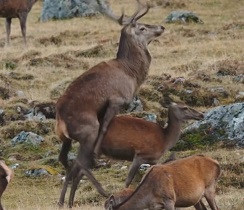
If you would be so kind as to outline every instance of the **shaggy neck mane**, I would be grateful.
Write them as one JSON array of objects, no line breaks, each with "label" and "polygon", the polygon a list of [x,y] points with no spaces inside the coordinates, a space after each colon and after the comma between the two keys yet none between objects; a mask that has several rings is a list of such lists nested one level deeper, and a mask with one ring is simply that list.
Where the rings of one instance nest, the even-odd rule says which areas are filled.
[{"label": "shaggy neck mane", "polygon": [[149,67],[151,62],[151,56],[146,46],[134,39],[133,35],[126,33],[126,28],[124,28],[121,34],[119,48],[117,54],[117,59],[121,64],[124,68],[125,72],[129,75],[133,77],[137,80],[138,85],[141,85],[144,81],[148,74]]}]

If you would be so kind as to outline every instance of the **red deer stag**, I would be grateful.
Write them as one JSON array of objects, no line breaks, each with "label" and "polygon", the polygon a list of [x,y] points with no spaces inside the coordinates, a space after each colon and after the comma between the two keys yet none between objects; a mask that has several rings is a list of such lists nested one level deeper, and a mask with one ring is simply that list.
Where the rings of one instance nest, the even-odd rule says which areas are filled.
[{"label": "red deer stag", "polygon": [[21,30],[25,45],[26,45],[26,23],[28,14],[30,11],[33,5],[35,4],[37,0],[0,0],[0,17],[6,18],[6,34],[7,32],[6,40],[6,44],[9,44],[11,28],[11,19],[13,18],[17,18],[20,20],[20,24]]},{"label": "red deer stag", "polygon": [[4,210],[3,209],[1,202],[1,199],[2,195],[11,179],[12,179],[13,175],[13,171],[6,165],[4,161],[0,160],[0,210]]},{"label": "red deer stag", "polygon": [[166,152],[176,144],[180,137],[182,123],[186,120],[199,120],[203,119],[203,114],[181,103],[171,103],[168,108],[168,124],[163,128],[157,123],[152,122],[141,119],[128,116],[118,116],[112,119],[101,145],[102,152],[107,156],[123,160],[133,161],[126,180],[126,187],[128,187],[133,179],[141,164],[145,163],[155,165],[165,152]]},{"label": "red deer stag", "polygon": [[[207,210],[201,198],[205,197],[209,205],[212,210],[218,210],[218,208],[215,199],[215,193],[217,180],[220,175],[220,167],[217,161],[209,157],[201,155],[195,155],[189,157],[177,160],[161,165],[155,165],[148,171],[135,191],[129,190],[124,191],[118,194],[119,197],[112,195],[105,203],[105,209],[110,210],[126,210],[131,209],[136,210],[147,209],[158,209],[173,210],[177,207],[186,207],[193,206],[198,210]],[[123,202],[117,203],[122,200]],[[126,195],[128,195],[126,199]]]},{"label": "red deer stag", "polygon": [[[101,186],[96,180],[93,175],[88,169],[94,164],[94,149],[96,145],[95,155],[99,153],[100,143],[112,118],[116,115],[122,106],[132,101],[134,95],[147,76],[151,60],[151,56],[147,47],[151,41],[163,33],[165,27],[158,25],[149,25],[136,22],[148,12],[149,6],[144,6],[138,1],[138,9],[130,18],[123,15],[115,20],[124,26],[121,31],[119,46],[116,58],[106,62],[101,62],[84,73],[72,82],[65,92],[58,100],[56,106],[56,133],[62,141],[62,147],[60,152],[59,159],[66,169],[66,177],[60,197],[59,202],[59,206],[63,205],[69,180],[73,180],[69,200],[69,206],[72,206],[76,189],[80,179],[79,172],[83,175],[86,175],[95,185],[99,193],[105,196],[108,196]],[[72,140],[77,140],[80,144],[77,157],[72,167],[69,167],[67,156],[71,146]]]}]

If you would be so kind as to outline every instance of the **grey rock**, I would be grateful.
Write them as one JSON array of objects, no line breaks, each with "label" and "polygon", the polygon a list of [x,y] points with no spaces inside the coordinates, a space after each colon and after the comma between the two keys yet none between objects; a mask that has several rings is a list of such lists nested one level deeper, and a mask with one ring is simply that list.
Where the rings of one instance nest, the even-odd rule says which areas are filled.
[{"label": "grey rock", "polygon": [[12,145],[15,146],[17,144],[24,143],[28,143],[33,145],[36,146],[40,144],[44,141],[43,137],[40,136],[32,132],[28,132],[22,131],[20,133],[11,140]]},{"label": "grey rock", "polygon": [[204,120],[200,121],[197,121],[185,129],[184,132],[189,131],[193,131],[191,130],[197,129],[201,126],[205,126],[206,125],[213,130],[218,131],[222,131],[220,132],[213,132],[213,134],[210,133],[209,135],[213,135],[219,138],[215,140],[228,140],[235,141],[238,146],[244,147],[244,102],[241,103],[236,103],[224,106],[219,106],[207,112],[204,116]]},{"label": "grey rock", "polygon": [[45,121],[43,120],[50,119],[55,119],[56,114],[55,107],[55,103],[51,102],[48,102],[44,103],[40,103],[35,105],[33,109],[32,107],[28,112],[28,113],[23,116],[28,120]]},{"label": "grey rock", "polygon": [[148,121],[155,122],[156,124],[157,120],[157,115],[153,113],[146,113],[146,115],[142,118]]},{"label": "grey rock", "polygon": [[190,22],[203,23],[203,21],[197,16],[198,15],[194,13],[189,11],[173,11],[166,17],[165,22],[168,23],[172,23],[177,22],[186,23]]},{"label": "grey rock", "polygon": [[139,112],[143,111],[143,106],[141,101],[138,97],[134,97],[132,102],[127,106],[129,107],[126,107],[126,113],[133,112]]},{"label": "grey rock", "polygon": [[[96,0],[44,0],[40,19],[42,22],[53,19],[65,19],[75,17],[89,16],[93,16],[99,14],[98,10],[99,10],[98,4],[97,4]],[[104,1],[100,1],[105,5],[104,8],[108,7]]]},{"label": "grey rock", "polygon": [[144,171],[145,171],[152,166],[149,164],[141,164],[139,170]]},{"label": "grey rock", "polygon": [[32,169],[25,171],[25,175],[28,176],[36,176],[34,177],[38,176],[49,175],[48,171],[44,169],[40,168],[38,169]]},{"label": "grey rock", "polygon": [[239,74],[241,75],[234,76],[232,80],[235,82],[239,83],[243,83],[244,85],[244,74]]},{"label": "grey rock", "polygon": [[10,168],[15,169],[19,167],[21,165],[18,163],[16,163],[11,165],[10,164]]}]

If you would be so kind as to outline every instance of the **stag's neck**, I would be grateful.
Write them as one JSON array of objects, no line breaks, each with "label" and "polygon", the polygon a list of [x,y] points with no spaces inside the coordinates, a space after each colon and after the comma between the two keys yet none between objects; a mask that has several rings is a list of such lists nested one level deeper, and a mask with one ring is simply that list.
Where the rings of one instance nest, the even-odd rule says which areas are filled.
[{"label": "stag's neck", "polygon": [[149,68],[151,61],[151,56],[146,46],[138,41],[133,39],[134,38],[130,35],[123,35],[122,33],[120,40],[119,48],[117,54],[117,59],[119,62],[124,68],[127,74],[128,74],[133,77],[137,80],[137,84],[140,85],[143,83],[146,78],[148,74]]},{"label": "stag's neck", "polygon": [[168,120],[167,125],[164,129],[164,138],[163,140],[165,144],[166,142],[167,148],[164,149],[169,149],[175,146],[176,142],[179,140],[181,132],[181,128],[182,122],[177,119],[173,116],[170,116],[170,114]]}]

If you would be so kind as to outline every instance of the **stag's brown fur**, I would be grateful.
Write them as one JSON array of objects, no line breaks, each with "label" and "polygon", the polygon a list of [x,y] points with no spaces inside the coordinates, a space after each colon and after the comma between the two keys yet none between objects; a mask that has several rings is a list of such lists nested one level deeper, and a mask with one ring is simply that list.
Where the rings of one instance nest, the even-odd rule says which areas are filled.
[{"label": "stag's brown fur", "polygon": [[[131,209],[135,210],[146,209],[160,209],[173,210],[177,207],[186,207],[193,206],[198,210],[207,210],[201,199],[205,197],[209,205],[212,210],[218,210],[218,208],[215,199],[215,192],[217,180],[220,175],[220,167],[217,161],[209,157],[200,155],[195,155],[189,157],[170,162],[166,164],[153,166],[144,177],[139,185],[134,192],[121,203],[116,205],[117,198],[110,197],[108,201],[105,202],[106,206],[106,209],[113,210],[126,210]],[[127,192],[125,193],[129,194],[132,192]]]},{"label": "stag's brown fur", "polygon": [[22,34],[24,41],[25,45],[26,43],[26,23],[28,14],[30,11],[33,5],[35,4],[37,0],[0,0],[0,17],[6,18],[6,34],[7,32],[6,40],[6,44],[9,44],[11,29],[11,19],[14,18],[18,18],[20,21],[20,25]]},{"label": "stag's brown fur", "polygon": [[[93,152],[96,145],[95,154],[99,154],[100,143],[107,128],[111,120],[118,112],[123,105],[128,103],[132,100],[135,93],[147,76],[151,60],[151,56],[147,48],[149,42],[163,33],[165,27],[157,25],[156,26],[137,23],[136,19],[137,13],[130,23],[127,24],[122,28],[117,57],[107,62],[102,62],[93,67],[73,81],[62,96],[58,100],[56,106],[56,131],[63,143],[59,158],[68,173],[69,167],[67,159],[67,155],[71,147],[72,138],[80,143],[77,159],[68,175],[60,196],[59,205],[63,204],[68,182],[73,177],[73,182],[68,206],[72,207],[75,192],[80,179],[79,174],[84,175],[84,171],[95,184],[95,178],[88,170],[93,164]],[[107,195],[98,182],[96,182],[96,187],[102,195],[107,196]]]},{"label": "stag's brown fur", "polygon": [[108,156],[119,159],[133,161],[129,171],[128,176],[126,180],[126,187],[128,187],[133,179],[141,164],[145,163],[152,164],[156,164],[162,155],[176,144],[180,136],[182,123],[186,120],[198,120],[203,119],[203,114],[183,104],[179,103],[172,103],[168,109],[168,125],[163,128],[157,123],[152,122],[141,119],[128,116],[118,116],[113,119],[110,124],[102,142],[101,147],[103,153]]},{"label": "stag's brown fur", "polygon": [[1,202],[2,195],[6,189],[8,184],[12,178],[13,176],[13,171],[6,165],[4,161],[0,160],[0,210],[4,210],[3,209]]}]

